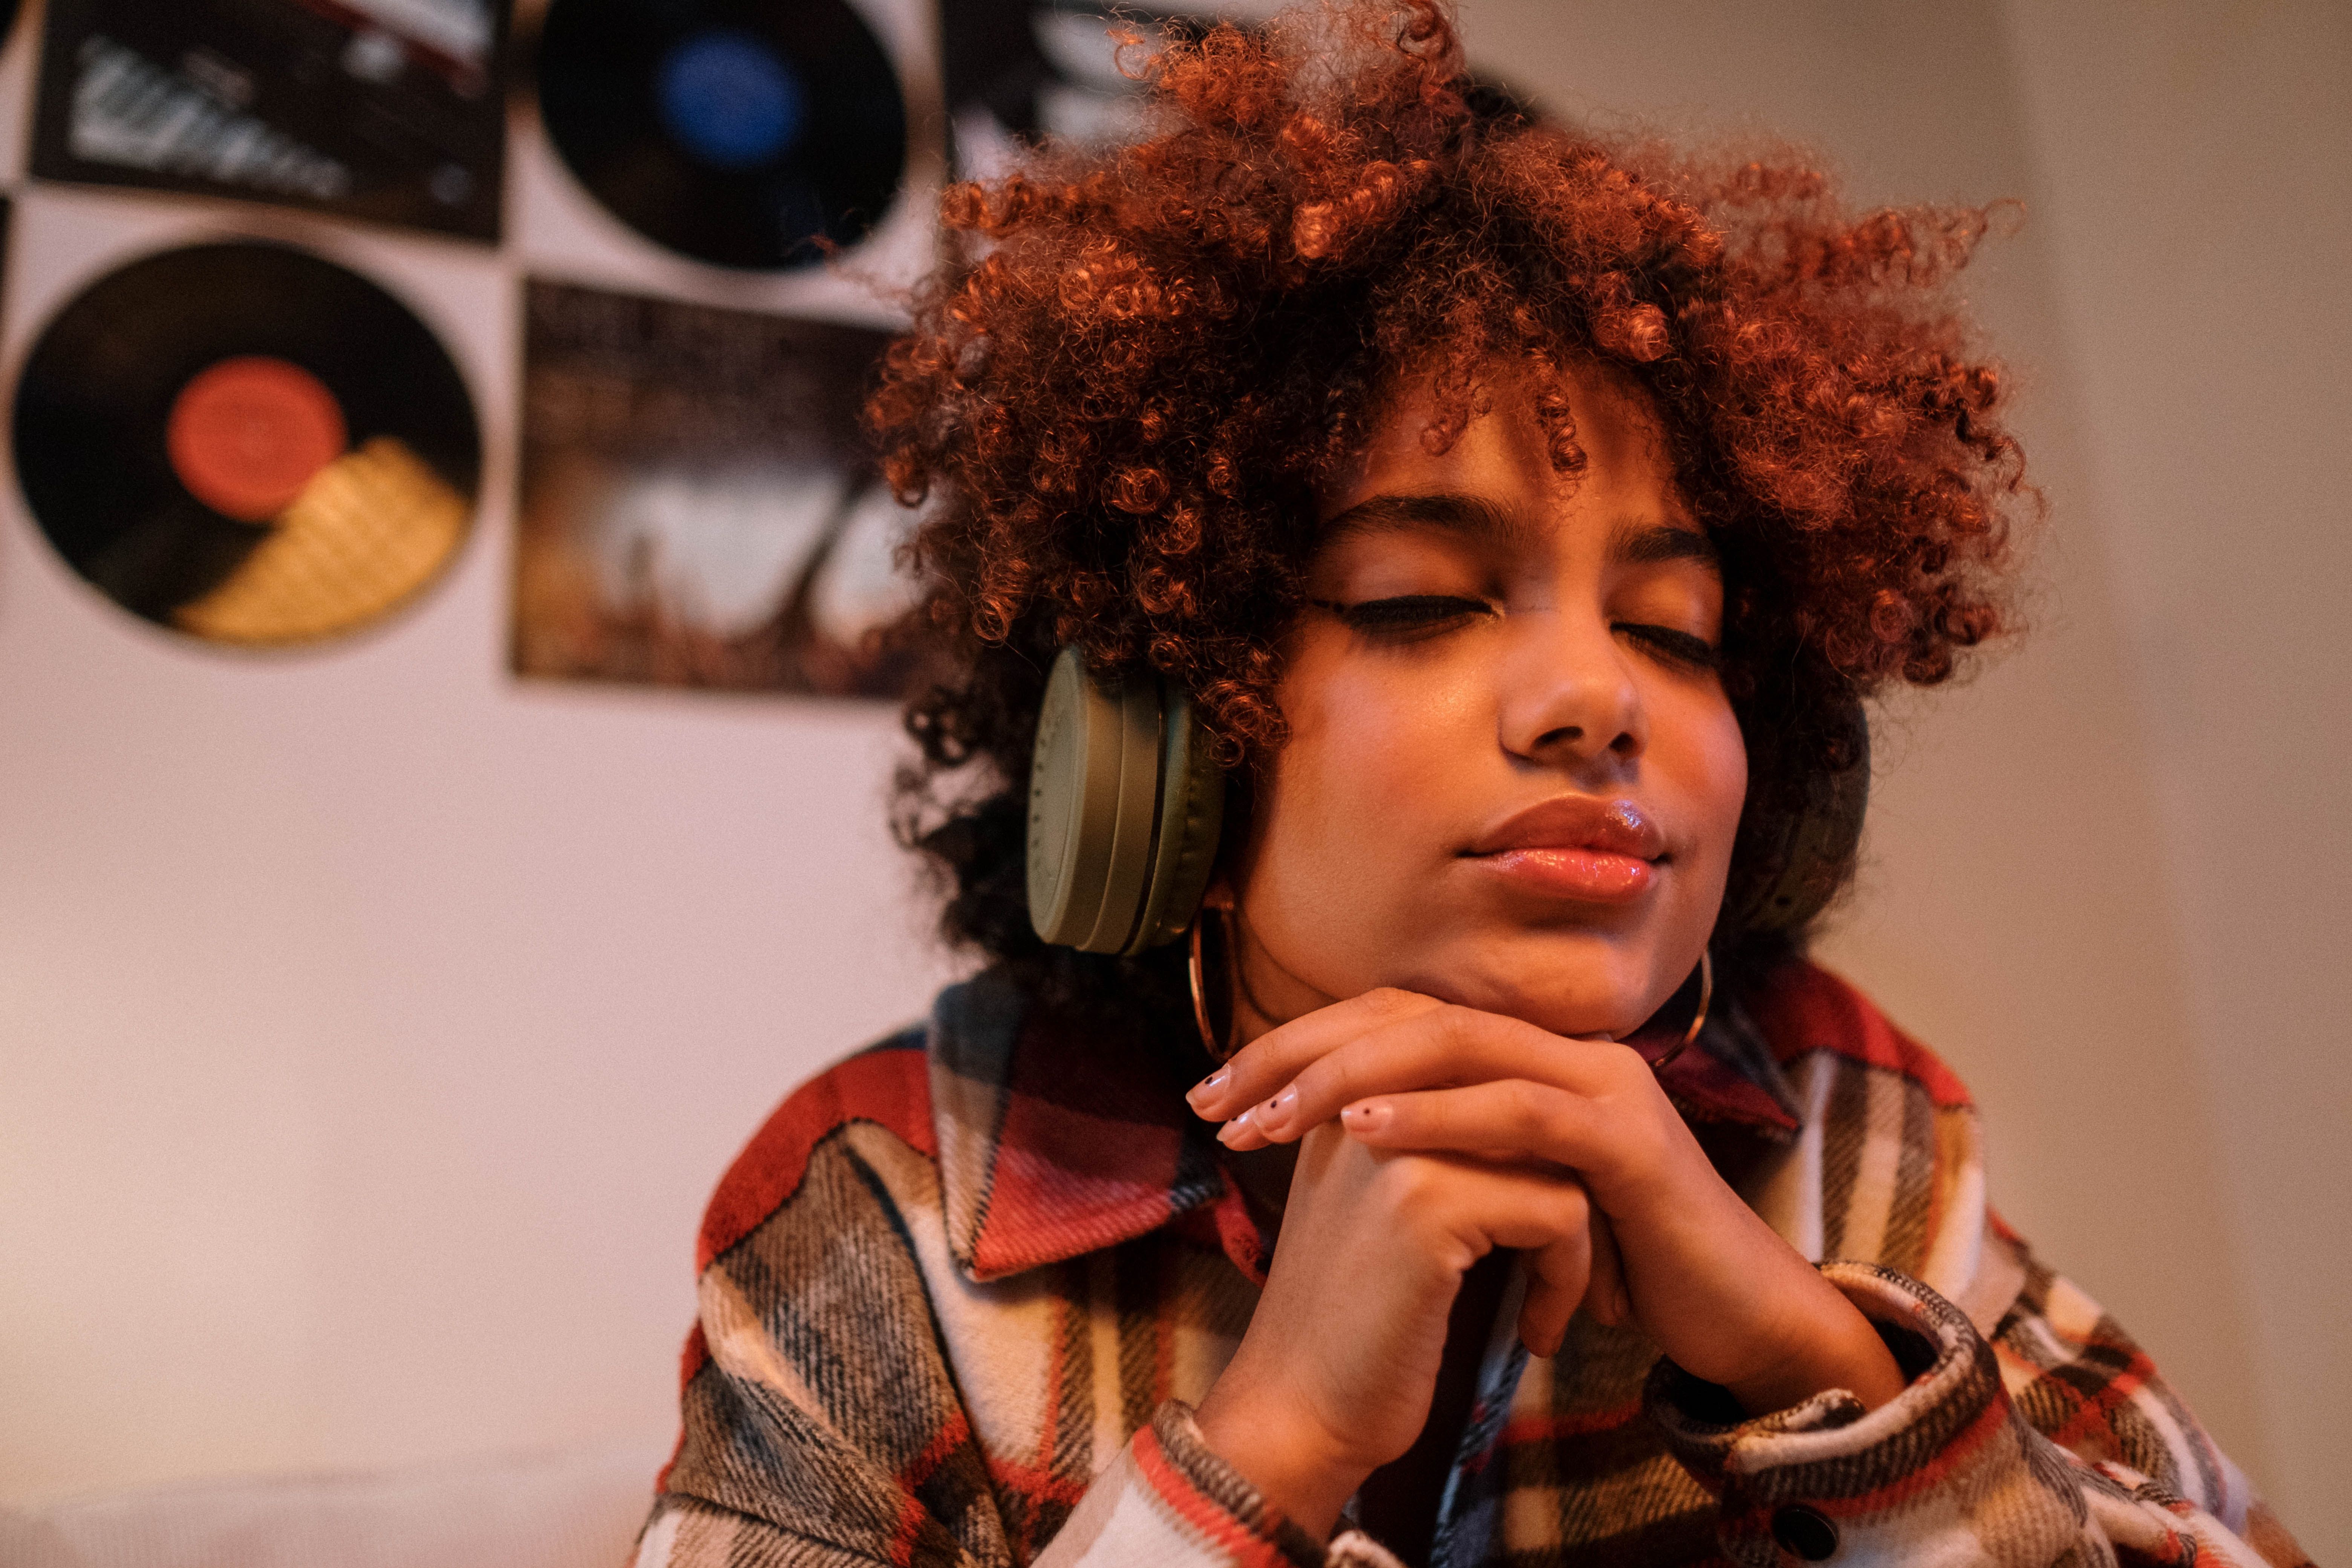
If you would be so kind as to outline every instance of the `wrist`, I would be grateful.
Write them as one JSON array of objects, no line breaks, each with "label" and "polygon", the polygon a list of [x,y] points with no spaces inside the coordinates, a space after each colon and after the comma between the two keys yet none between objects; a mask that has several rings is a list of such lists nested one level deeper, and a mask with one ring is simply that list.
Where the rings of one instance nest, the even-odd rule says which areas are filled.
[{"label": "wrist", "polygon": [[1891,1352],[1865,1316],[1824,1280],[1824,1292],[1835,1304],[1811,1319],[1786,1352],[1751,1376],[1724,1385],[1751,1417],[1790,1407],[1830,1389],[1843,1389],[1853,1394],[1866,1410],[1877,1408],[1899,1394],[1907,1384]]},{"label": "wrist", "polygon": [[1194,1420],[1207,1446],[1285,1516],[1319,1541],[1328,1538],[1345,1505],[1374,1468],[1352,1458],[1317,1424],[1278,1400],[1258,1400],[1233,1386],[1230,1373],[1214,1384],[1195,1410]]}]

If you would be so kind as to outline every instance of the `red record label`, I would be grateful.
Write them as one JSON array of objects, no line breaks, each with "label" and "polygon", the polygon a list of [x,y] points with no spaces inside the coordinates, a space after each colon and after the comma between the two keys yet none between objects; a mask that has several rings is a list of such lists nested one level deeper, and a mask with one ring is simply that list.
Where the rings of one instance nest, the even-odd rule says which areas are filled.
[{"label": "red record label", "polygon": [[317,473],[346,449],[348,437],[343,412],[331,390],[309,371],[276,356],[248,355],[222,360],[192,378],[178,395],[168,417],[165,444],[173,472],[198,500],[220,513],[247,521],[268,521],[290,504]]}]

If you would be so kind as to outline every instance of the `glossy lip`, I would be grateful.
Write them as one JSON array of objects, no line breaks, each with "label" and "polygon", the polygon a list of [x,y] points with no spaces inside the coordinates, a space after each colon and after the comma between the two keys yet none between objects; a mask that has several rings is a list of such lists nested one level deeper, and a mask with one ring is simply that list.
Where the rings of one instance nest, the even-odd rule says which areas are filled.
[{"label": "glossy lip", "polygon": [[1668,860],[1663,832],[1630,800],[1568,795],[1545,801],[1509,816],[1483,833],[1462,856],[1529,891],[1576,901],[1614,903],[1638,900],[1654,882],[1658,868]]}]

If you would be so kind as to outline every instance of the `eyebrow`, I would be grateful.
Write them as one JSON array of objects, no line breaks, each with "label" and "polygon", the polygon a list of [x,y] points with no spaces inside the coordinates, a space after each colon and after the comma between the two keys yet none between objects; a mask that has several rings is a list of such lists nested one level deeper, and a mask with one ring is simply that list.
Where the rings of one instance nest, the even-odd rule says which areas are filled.
[{"label": "eyebrow", "polygon": [[1614,560],[1626,564],[1646,564],[1685,560],[1696,562],[1720,573],[1720,553],[1712,540],[1701,530],[1677,523],[1658,523],[1629,520],[1620,524],[1612,539],[1611,553]]},{"label": "eyebrow", "polygon": [[1326,540],[1354,534],[1432,528],[1483,542],[1508,544],[1523,538],[1532,531],[1526,519],[1509,509],[1478,496],[1454,492],[1427,494],[1377,494],[1336,515],[1323,528]]},{"label": "eyebrow", "polygon": [[[1455,492],[1426,494],[1377,494],[1333,517],[1324,527],[1324,539],[1397,530],[1434,529],[1477,542],[1509,546],[1537,531],[1522,513],[1477,495]],[[1708,535],[1697,528],[1675,522],[1626,517],[1612,526],[1610,558],[1626,565],[1692,561],[1720,572],[1720,553]]]}]

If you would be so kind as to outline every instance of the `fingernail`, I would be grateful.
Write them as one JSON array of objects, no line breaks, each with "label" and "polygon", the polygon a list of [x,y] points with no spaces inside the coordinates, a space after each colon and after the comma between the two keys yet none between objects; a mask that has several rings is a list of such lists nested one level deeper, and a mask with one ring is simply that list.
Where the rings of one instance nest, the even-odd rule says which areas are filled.
[{"label": "fingernail", "polygon": [[1206,1077],[1186,1093],[1187,1102],[1196,1106],[1214,1094],[1229,1079],[1228,1068],[1220,1068]]},{"label": "fingernail", "polygon": [[1297,1105],[1298,1094],[1295,1088],[1286,1088],[1257,1109],[1255,1122],[1260,1131],[1270,1133],[1286,1122]]},{"label": "fingernail", "polygon": [[1218,1130],[1217,1136],[1220,1142],[1230,1146],[1234,1140],[1244,1132],[1255,1130],[1251,1126],[1253,1110],[1245,1110],[1228,1121]]},{"label": "fingernail", "polygon": [[1392,1108],[1388,1102],[1371,1101],[1346,1107],[1342,1112],[1343,1124],[1353,1131],[1377,1133],[1391,1121]]}]

